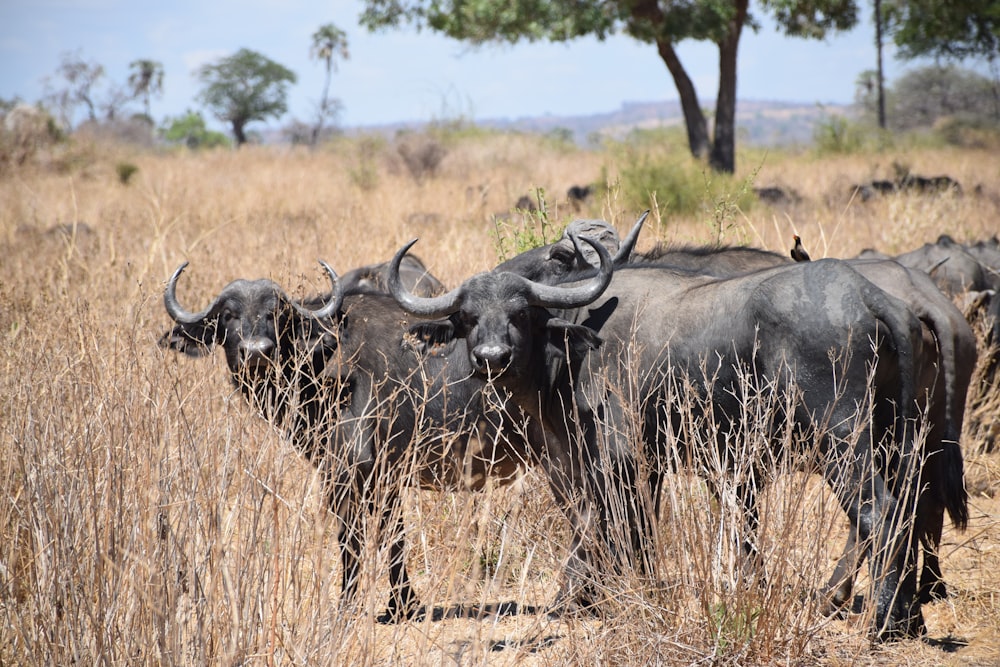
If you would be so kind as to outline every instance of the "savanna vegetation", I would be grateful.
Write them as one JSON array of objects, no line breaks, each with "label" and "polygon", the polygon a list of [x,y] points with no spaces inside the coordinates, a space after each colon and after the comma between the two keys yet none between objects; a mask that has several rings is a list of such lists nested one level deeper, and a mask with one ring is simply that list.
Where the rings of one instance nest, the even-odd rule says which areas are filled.
[{"label": "savanna vegetation", "polygon": [[[387,596],[386,555],[370,541],[357,607],[339,607],[339,556],[318,473],[232,389],[221,351],[201,360],[182,357],[157,346],[171,322],[162,305],[163,283],[181,262],[191,262],[178,291],[182,302],[198,310],[232,279],[270,277],[295,296],[327,290],[317,258],[340,271],[387,259],[406,241],[420,236],[416,251],[449,287],[520,246],[553,237],[574,217],[604,218],[624,232],[644,209],[653,208],[639,249],[661,242],[749,244],[786,253],[797,233],[814,258],[852,256],[867,247],[901,253],[946,232],[962,242],[1000,232],[1000,167],[995,144],[982,148],[928,142],[874,146],[827,141],[824,150],[768,151],[745,146],[735,175],[714,173],[689,156],[684,135],[641,135],[590,150],[536,136],[490,133],[460,124],[398,137],[342,137],[317,148],[264,146],[169,153],[80,140],[46,149],[0,175],[0,626],[0,664],[269,665],[483,664],[554,665],[607,664],[985,665],[1000,662],[1000,455],[990,444],[1000,406],[1000,389],[974,382],[972,391],[985,398],[962,438],[972,518],[968,532],[945,531],[941,561],[952,596],[925,606],[927,639],[872,646],[864,606],[842,619],[825,617],[817,597],[847,536],[847,521],[818,477],[779,464],[764,502],[760,542],[769,578],[746,586],[733,544],[740,523],[729,500],[714,500],[701,478],[684,473],[668,476],[658,529],[657,585],[610,575],[601,585],[609,600],[604,615],[549,618],[544,611],[557,589],[569,530],[540,474],[531,470],[514,485],[477,494],[405,490],[409,569],[431,614],[394,626],[374,622]],[[853,185],[891,177],[901,169],[928,176],[948,175],[962,184],[962,194],[902,193],[860,201]],[[776,186],[791,196],[771,205],[755,198],[753,188]],[[566,199],[569,186],[595,186],[582,203]],[[541,212],[513,208],[526,195]]]}]

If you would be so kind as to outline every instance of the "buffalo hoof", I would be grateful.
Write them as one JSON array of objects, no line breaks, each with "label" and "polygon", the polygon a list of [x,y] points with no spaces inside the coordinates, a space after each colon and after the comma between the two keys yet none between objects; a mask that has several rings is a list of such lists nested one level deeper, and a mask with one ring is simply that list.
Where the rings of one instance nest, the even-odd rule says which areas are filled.
[{"label": "buffalo hoof", "polygon": [[425,617],[426,611],[424,607],[419,607],[404,611],[392,608],[388,608],[375,618],[377,623],[385,625],[395,624],[411,620],[420,620]]},{"label": "buffalo hoof", "polygon": [[838,619],[845,619],[852,610],[853,604],[853,596],[850,588],[837,588],[839,589],[829,590],[819,594],[821,609],[821,613],[825,616]]},{"label": "buffalo hoof", "polygon": [[923,616],[918,607],[915,613],[911,614],[906,618],[891,621],[880,629],[876,630],[874,639],[879,642],[889,642],[910,639],[920,638],[926,635],[927,631]]},{"label": "buffalo hoof", "polygon": [[399,597],[395,596],[391,597],[386,609],[376,619],[379,624],[393,624],[403,622],[409,620],[420,620],[425,616],[426,610],[420,603],[416,596],[411,589],[406,589]]},{"label": "buffalo hoof", "polygon": [[919,599],[921,604],[926,604],[938,600],[946,599],[948,595],[946,584],[942,579],[937,579],[931,583],[922,585],[919,592]]},{"label": "buffalo hoof", "polygon": [[546,612],[549,619],[555,620],[567,616],[582,616],[595,617],[599,616],[599,597],[591,586],[576,589],[571,592],[566,589],[560,591],[555,600]]}]

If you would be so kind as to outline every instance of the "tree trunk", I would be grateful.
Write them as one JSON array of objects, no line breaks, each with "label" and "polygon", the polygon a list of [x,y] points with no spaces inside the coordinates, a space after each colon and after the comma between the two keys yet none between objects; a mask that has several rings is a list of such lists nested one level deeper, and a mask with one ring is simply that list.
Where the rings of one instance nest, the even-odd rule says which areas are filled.
[{"label": "tree trunk", "polygon": [[709,154],[709,139],[706,120],[700,106],[694,86],[683,67],[671,43],[664,40],[658,40],[657,45],[660,56],[666,65],[674,80],[679,95],[686,126],[689,144],[692,155],[698,158],[702,158]]},{"label": "tree trunk", "polygon": [[728,34],[719,42],[719,61],[720,75],[715,117],[714,138],[709,164],[713,170],[725,173],[735,173],[735,130],[737,78],[737,58],[739,41],[747,13],[748,0],[736,0],[736,12],[729,26]]},{"label": "tree trunk", "polygon": [[234,138],[236,142],[236,146],[239,147],[246,143],[247,139],[244,130],[245,122],[239,119],[231,120]]},{"label": "tree trunk", "polygon": [[882,54],[883,46],[881,0],[874,0],[874,18],[876,30],[877,74],[877,112],[878,124],[881,129],[886,129],[886,123],[883,61]]},{"label": "tree trunk", "polygon": [[314,148],[317,146],[320,134],[322,130],[326,116],[328,112],[329,102],[328,94],[331,81],[332,63],[332,59],[327,59],[325,80],[322,97],[320,102],[316,124],[314,126],[311,133],[310,142],[310,147]]}]

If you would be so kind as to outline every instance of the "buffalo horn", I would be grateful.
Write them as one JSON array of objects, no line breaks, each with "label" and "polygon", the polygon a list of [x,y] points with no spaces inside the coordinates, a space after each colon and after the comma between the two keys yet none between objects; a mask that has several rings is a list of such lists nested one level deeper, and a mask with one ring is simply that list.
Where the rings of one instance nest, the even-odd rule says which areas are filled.
[{"label": "buffalo horn", "polygon": [[643,225],[651,210],[647,209],[640,216],[635,224],[626,237],[621,243],[618,251],[613,259],[613,264],[617,267],[627,263],[635,247],[638,237]]},{"label": "buffalo horn", "polygon": [[171,318],[176,322],[180,324],[195,324],[206,318],[215,306],[215,301],[203,310],[197,313],[193,313],[184,309],[179,303],[176,296],[176,284],[180,275],[187,266],[189,262],[185,261],[175,271],[169,280],[166,287],[164,295],[164,304],[167,311]]},{"label": "buffalo horn", "polygon": [[[598,273],[586,283],[573,287],[551,286],[525,279],[525,283],[530,287],[532,305],[550,308],[571,308],[580,307],[591,303],[603,293],[611,282],[614,267],[612,259],[608,251],[601,243],[588,237],[581,237],[584,241],[593,247],[600,257],[600,265]],[[579,247],[579,237],[572,234],[571,238],[575,246]]]},{"label": "buffalo horn", "polygon": [[461,300],[461,286],[445,294],[435,297],[419,297],[411,293],[403,286],[399,273],[400,264],[409,249],[417,242],[416,238],[402,247],[395,255],[389,265],[386,276],[388,289],[402,309],[411,314],[430,319],[444,317],[457,311]]},{"label": "buffalo horn", "polygon": [[295,302],[290,300],[297,312],[306,319],[322,320],[330,318],[338,312],[342,304],[343,298],[343,289],[335,271],[324,260],[320,259],[319,262],[328,275],[330,279],[332,287],[332,293],[329,301],[319,308],[315,310],[311,310],[304,307]]}]

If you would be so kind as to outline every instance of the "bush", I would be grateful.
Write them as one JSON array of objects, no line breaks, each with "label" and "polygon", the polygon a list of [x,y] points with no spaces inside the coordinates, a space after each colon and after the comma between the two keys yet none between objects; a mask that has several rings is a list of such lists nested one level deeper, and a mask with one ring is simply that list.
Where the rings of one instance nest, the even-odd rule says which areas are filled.
[{"label": "bush", "polygon": [[128,185],[132,176],[139,171],[138,166],[127,162],[119,162],[116,166],[116,173],[121,184]]},{"label": "bush", "polygon": [[357,155],[354,165],[347,170],[351,182],[363,191],[371,191],[379,186],[378,158],[386,151],[386,140],[378,135],[362,136],[358,141],[355,148]]},{"label": "bush", "polygon": [[[677,131],[634,132],[623,144],[609,147],[619,168],[617,177],[622,206],[634,210],[650,209],[656,212],[654,218],[668,215],[691,216],[704,216],[716,229],[712,236],[718,239],[722,229],[729,225],[718,222],[723,217],[728,220],[736,209],[747,210],[755,201],[747,183],[740,183],[728,175],[711,173],[707,165],[691,157],[686,144]],[[607,166],[602,171],[605,183],[612,180]]]},{"label": "bush", "polygon": [[201,148],[230,147],[231,143],[228,137],[221,133],[207,129],[204,119],[199,112],[188,111],[186,115],[172,119],[167,119],[165,126],[161,131],[162,138],[172,144],[182,144],[193,150]]},{"label": "bush", "polygon": [[946,144],[963,148],[986,149],[995,150],[1000,149],[1000,121],[992,121],[982,118],[971,117],[967,115],[960,115],[941,117],[935,123],[933,129],[935,134],[941,138]]},{"label": "bush", "polygon": [[544,189],[538,188],[535,192],[537,207],[531,202],[532,208],[522,208],[520,200],[518,205],[519,216],[505,217],[494,217],[495,244],[498,261],[502,262],[528,250],[552,243],[561,235],[562,230],[556,231],[550,219],[546,202]]},{"label": "bush", "polygon": [[437,138],[427,135],[403,135],[397,146],[397,151],[412,177],[419,183],[436,175],[441,163],[448,153],[447,148]]},{"label": "bush", "polygon": [[843,116],[835,115],[828,115],[816,122],[813,134],[814,146],[819,155],[839,154],[852,154],[858,152],[864,148],[865,144],[864,136],[865,132],[861,125]]}]

